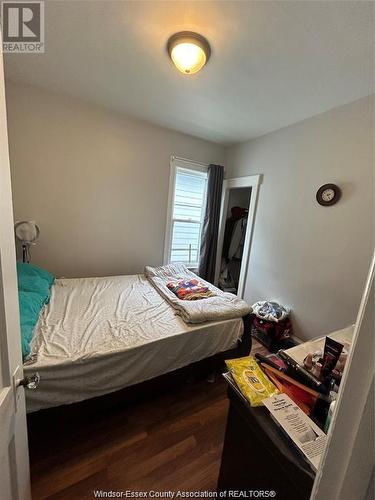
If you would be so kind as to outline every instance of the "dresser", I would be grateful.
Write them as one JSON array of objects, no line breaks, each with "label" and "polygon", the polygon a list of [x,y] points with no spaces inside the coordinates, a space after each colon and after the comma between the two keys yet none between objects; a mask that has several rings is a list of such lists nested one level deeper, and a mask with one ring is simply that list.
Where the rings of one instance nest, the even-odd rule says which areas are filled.
[{"label": "dresser", "polygon": [[[237,388],[229,384],[228,393],[230,403],[218,482],[218,490],[223,498],[275,498],[279,500],[305,500],[309,499],[315,476],[314,472],[274,421],[265,407],[252,408]],[[266,492],[260,497],[257,492],[250,493],[255,490],[260,490]],[[236,491],[240,496],[236,497]]]}]

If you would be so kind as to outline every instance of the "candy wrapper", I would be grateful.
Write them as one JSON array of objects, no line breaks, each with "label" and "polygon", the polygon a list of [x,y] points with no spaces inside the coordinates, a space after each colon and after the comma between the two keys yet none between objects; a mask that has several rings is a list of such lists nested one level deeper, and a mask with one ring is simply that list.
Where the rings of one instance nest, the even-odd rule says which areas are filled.
[{"label": "candy wrapper", "polygon": [[242,393],[250,403],[251,406],[261,406],[263,400],[272,396],[279,394],[279,391],[263,372],[253,356],[249,356],[232,360],[226,360],[226,364],[232,376]]}]

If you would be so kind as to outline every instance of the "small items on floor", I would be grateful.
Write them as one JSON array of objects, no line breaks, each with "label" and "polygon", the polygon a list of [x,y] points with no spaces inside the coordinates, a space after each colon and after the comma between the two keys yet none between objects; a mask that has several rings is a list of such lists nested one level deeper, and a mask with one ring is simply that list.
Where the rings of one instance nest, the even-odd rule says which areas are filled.
[{"label": "small items on floor", "polygon": [[253,338],[255,338],[272,352],[276,352],[280,349],[287,349],[297,344],[298,340],[293,335],[293,330],[290,315],[290,309],[273,301],[259,301],[252,305],[251,324],[251,331]]}]

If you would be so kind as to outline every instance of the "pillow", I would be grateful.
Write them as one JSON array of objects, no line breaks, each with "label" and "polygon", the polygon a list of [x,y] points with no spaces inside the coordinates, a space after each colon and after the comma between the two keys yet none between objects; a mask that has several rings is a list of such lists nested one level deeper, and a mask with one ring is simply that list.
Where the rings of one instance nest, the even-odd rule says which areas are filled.
[{"label": "pillow", "polygon": [[22,352],[24,359],[30,352],[30,343],[32,339],[34,329],[39,317],[40,312],[44,305],[49,302],[50,294],[50,290],[55,278],[51,273],[35,265],[25,263],[17,262],[17,272],[19,296]]},{"label": "pillow", "polygon": [[26,263],[17,262],[17,272],[18,276],[25,277],[25,276],[34,277],[38,277],[45,280],[48,284],[49,289],[51,287],[55,280],[54,276],[46,270],[43,269],[35,265]]},{"label": "pillow", "polygon": [[20,312],[21,334],[22,353],[24,358],[30,353],[30,343],[32,339],[35,326],[39,318],[39,314],[45,303],[40,295],[40,294],[33,292],[19,291],[19,304]]},{"label": "pillow", "polygon": [[43,279],[38,276],[31,276],[23,274],[18,274],[18,290],[26,292],[34,292],[46,297],[49,298],[50,288],[47,281]]}]

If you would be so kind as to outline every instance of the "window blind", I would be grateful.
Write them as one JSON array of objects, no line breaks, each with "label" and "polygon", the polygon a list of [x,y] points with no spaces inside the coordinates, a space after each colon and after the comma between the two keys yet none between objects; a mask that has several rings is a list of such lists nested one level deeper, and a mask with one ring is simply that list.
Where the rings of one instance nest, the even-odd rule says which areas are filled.
[{"label": "window blind", "polygon": [[189,267],[197,267],[199,263],[199,256],[202,224],[204,215],[207,181],[207,172],[182,168],[178,167],[176,172],[175,189],[173,205],[172,230],[172,236],[170,258],[170,263],[183,263]]}]

